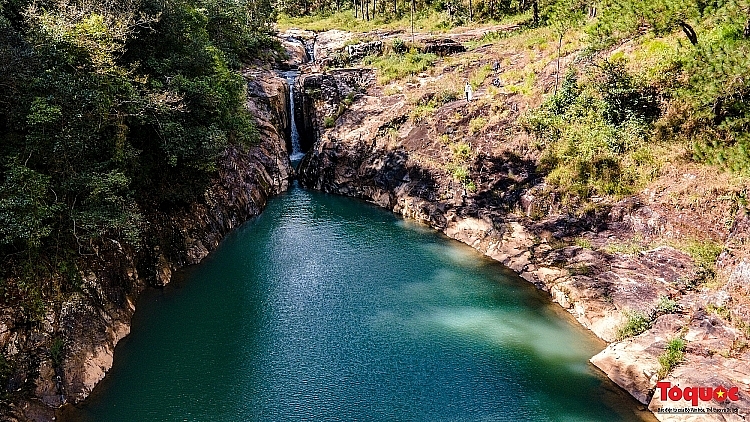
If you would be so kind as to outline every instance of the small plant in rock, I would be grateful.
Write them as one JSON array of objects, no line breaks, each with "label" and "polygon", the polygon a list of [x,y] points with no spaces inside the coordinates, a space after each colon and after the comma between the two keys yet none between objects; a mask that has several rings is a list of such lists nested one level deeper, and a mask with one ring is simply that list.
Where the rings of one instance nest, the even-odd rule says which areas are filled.
[{"label": "small plant in rock", "polygon": [[624,313],[626,317],[626,321],[617,331],[617,339],[622,340],[627,338],[636,336],[644,332],[650,328],[652,321],[645,313],[638,311],[626,311]]},{"label": "small plant in rock", "polygon": [[350,92],[342,101],[343,104],[347,107],[351,106],[352,105],[354,101],[355,95],[353,92]]},{"label": "small plant in rock", "polygon": [[684,359],[684,354],[686,347],[686,341],[680,338],[676,338],[669,341],[667,345],[664,353],[659,356],[660,369],[657,373],[658,378],[662,379],[668,375],[670,371]]},{"label": "small plant in rock", "polygon": [[643,239],[637,236],[629,240],[624,242],[620,242],[616,241],[609,243],[604,249],[607,253],[614,254],[619,253],[629,255],[634,255],[644,250],[644,248],[641,244]]},{"label": "small plant in rock", "polygon": [[459,99],[460,97],[459,93],[455,90],[447,88],[442,90],[436,94],[435,99],[439,104],[445,104]]},{"label": "small plant in rock", "polygon": [[568,268],[569,271],[572,276],[588,276],[592,274],[593,273],[593,269],[589,266],[584,264],[579,264],[572,267]]},{"label": "small plant in rock", "polygon": [[676,301],[672,300],[667,296],[660,296],[660,297],[654,312],[658,315],[670,314],[677,313],[680,308]]},{"label": "small plant in rock", "polygon": [[459,142],[452,145],[451,149],[453,156],[454,161],[459,162],[464,162],[468,161],[471,156],[472,152],[471,147],[467,143]]},{"label": "small plant in rock", "polygon": [[324,120],[324,124],[325,128],[330,128],[334,127],[335,123],[335,118],[332,116],[326,116]]},{"label": "small plant in rock", "polygon": [[423,105],[421,104],[414,107],[411,112],[410,115],[411,120],[415,123],[419,123],[424,121],[431,117],[435,111],[434,103],[430,102],[429,104]]},{"label": "small plant in rock", "polygon": [[472,119],[469,124],[469,129],[472,135],[475,135],[481,132],[483,128],[487,125],[487,119],[483,117],[478,117],[473,119]]},{"label": "small plant in rock", "polygon": [[697,240],[691,241],[677,247],[687,252],[692,257],[698,268],[697,278],[696,282],[708,282],[716,278],[716,261],[723,250],[723,245],[713,241],[702,241]]},{"label": "small plant in rock", "polygon": [[575,244],[580,247],[586,249],[592,249],[592,245],[590,240],[582,237],[579,237],[575,239]]},{"label": "small plant in rock", "polygon": [[731,322],[732,318],[731,312],[729,308],[725,305],[720,305],[710,304],[706,307],[706,311],[719,316],[726,320]]},{"label": "small plant in rock", "polygon": [[473,89],[477,90],[486,79],[487,77],[493,73],[491,65],[487,64],[476,70],[472,72],[470,78],[470,82]]},{"label": "small plant in rock", "polygon": [[470,175],[469,171],[465,166],[461,165],[457,165],[452,168],[451,171],[453,178],[466,186],[470,181]]},{"label": "small plant in rock", "polygon": [[389,85],[384,88],[383,95],[388,96],[399,94],[403,91],[402,90],[399,86],[395,85]]},{"label": "small plant in rock", "polygon": [[64,342],[61,338],[57,337],[52,341],[50,348],[50,355],[52,363],[55,368],[59,368],[61,367],[64,355]]},{"label": "small plant in rock", "polygon": [[407,42],[400,38],[395,38],[392,42],[392,47],[391,45],[393,52],[394,52],[398,54],[402,54],[406,53],[409,49]]}]

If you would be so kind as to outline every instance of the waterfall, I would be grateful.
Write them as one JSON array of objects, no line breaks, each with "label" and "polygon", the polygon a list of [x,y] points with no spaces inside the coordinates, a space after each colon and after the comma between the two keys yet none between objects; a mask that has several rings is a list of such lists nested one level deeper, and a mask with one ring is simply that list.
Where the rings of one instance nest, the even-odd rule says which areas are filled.
[{"label": "waterfall", "polygon": [[290,159],[295,166],[304,156],[304,153],[301,149],[299,141],[299,134],[295,119],[295,106],[293,89],[297,76],[298,72],[294,71],[285,72],[285,76],[290,88],[289,93],[290,115],[291,137],[291,144],[292,150],[290,154]]}]

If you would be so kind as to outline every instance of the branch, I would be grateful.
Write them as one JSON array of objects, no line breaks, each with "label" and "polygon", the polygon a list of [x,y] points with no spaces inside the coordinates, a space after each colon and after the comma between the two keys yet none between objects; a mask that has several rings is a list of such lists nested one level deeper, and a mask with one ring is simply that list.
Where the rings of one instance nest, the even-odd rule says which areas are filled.
[{"label": "branch", "polygon": [[684,21],[680,20],[678,23],[681,27],[683,31],[693,45],[697,45],[698,43],[697,35],[693,28],[687,23]]}]

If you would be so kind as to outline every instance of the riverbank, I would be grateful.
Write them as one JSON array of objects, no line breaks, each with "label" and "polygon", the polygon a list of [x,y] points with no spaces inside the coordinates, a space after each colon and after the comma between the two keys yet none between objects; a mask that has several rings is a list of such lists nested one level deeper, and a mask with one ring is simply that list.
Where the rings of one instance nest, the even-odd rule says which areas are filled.
[{"label": "riverbank", "polygon": [[207,260],[183,273],[184,278],[162,290],[146,292],[133,321],[133,332],[118,349],[115,364],[103,383],[85,403],[69,410],[63,421],[82,422],[182,419],[186,414],[198,420],[270,422],[308,420],[403,420],[422,422],[441,420],[580,420],[630,422],[650,420],[633,399],[587,363],[588,358],[603,347],[600,340],[582,328],[541,293],[501,265],[432,230],[364,202],[337,195],[330,195],[293,186],[285,193],[271,200],[262,215],[230,234]]},{"label": "riverbank", "polygon": [[61,306],[48,310],[43,322],[38,326],[19,325],[17,313],[10,309],[3,310],[0,322],[0,345],[14,364],[14,377],[19,389],[14,396],[8,398],[3,417],[11,421],[52,421],[57,408],[65,404],[75,404],[85,399],[110,368],[117,343],[130,332],[130,323],[139,295],[149,286],[161,287],[169,283],[175,271],[185,266],[197,264],[218,246],[225,235],[262,211],[270,197],[286,190],[292,173],[287,151],[285,133],[288,128],[288,88],[283,78],[266,69],[248,69],[244,72],[248,84],[247,107],[254,114],[261,142],[247,149],[234,146],[227,148],[218,160],[216,172],[200,201],[169,209],[148,212],[145,246],[137,250],[123,246],[113,241],[97,245],[97,254],[86,259],[80,290],[61,301]]},{"label": "riverbank", "polygon": [[[508,86],[506,77],[521,73],[544,53],[515,50],[512,37],[495,36],[500,41],[484,43],[481,31],[465,42],[479,43],[473,50],[437,60],[429,70],[385,82],[375,70],[366,66],[353,69],[326,69],[331,62],[321,55],[300,79],[298,90],[306,105],[304,120],[316,141],[298,169],[300,182],[308,188],[365,199],[403,216],[423,222],[505,264],[545,292],[610,346],[591,360],[618,384],[653,411],[665,405],[654,392],[659,379],[684,386],[738,385],[741,399],[726,406],[739,409],[739,415],[703,415],[700,420],[732,420],[746,417],[750,385],[746,332],[727,316],[730,305],[741,315],[744,298],[737,288],[745,283],[743,251],[729,244],[747,237],[745,210],[733,208],[721,199],[722,191],[735,189],[730,177],[696,165],[681,165],[677,171],[665,172],[641,192],[620,199],[600,198],[587,210],[574,214],[563,209],[539,169],[539,155],[519,121],[524,112],[538,105],[539,97]],[[706,266],[682,247],[696,234],[704,234],[705,243],[719,238],[726,246],[718,264],[720,282],[704,284],[701,277]],[[334,57],[351,40],[367,40],[368,34],[316,34],[314,50]],[[556,62],[542,60],[530,89],[543,89],[555,80]],[[673,338],[685,341],[684,359],[677,365],[666,368],[660,360]],[[464,79],[479,78],[478,100],[468,103],[456,94]],[[646,330],[631,338],[622,336],[636,315],[643,315]],[[563,68],[575,62],[575,48],[560,59]],[[655,414],[661,420],[684,420],[681,415]],[[704,199],[692,206],[681,201],[698,194]],[[493,63],[503,63],[500,71],[490,71]],[[721,216],[732,218],[728,226]],[[690,405],[683,401],[671,405]]]}]

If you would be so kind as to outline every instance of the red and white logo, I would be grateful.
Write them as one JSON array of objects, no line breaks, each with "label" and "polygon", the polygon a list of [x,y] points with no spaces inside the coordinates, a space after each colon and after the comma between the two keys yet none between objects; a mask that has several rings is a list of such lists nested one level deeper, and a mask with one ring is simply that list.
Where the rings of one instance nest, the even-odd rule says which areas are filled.
[{"label": "red and white logo", "polygon": [[657,387],[660,391],[660,399],[663,401],[678,401],[682,400],[690,402],[692,406],[698,406],[699,402],[708,402],[712,400],[721,403],[728,401],[735,401],[739,400],[739,387],[735,386],[727,388],[723,386],[713,387],[689,387],[681,388],[678,386],[672,386],[670,382],[662,382],[657,383]]}]

